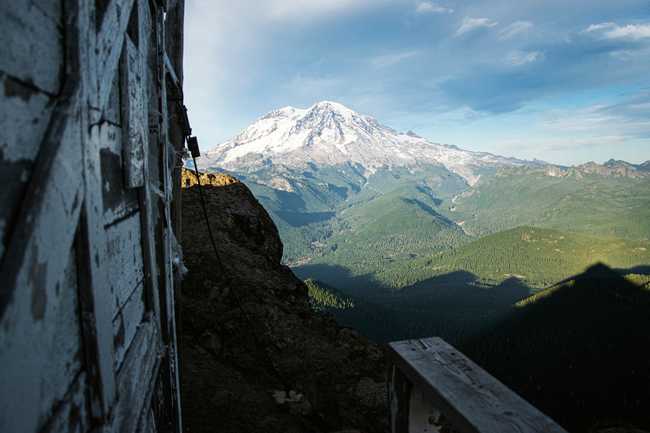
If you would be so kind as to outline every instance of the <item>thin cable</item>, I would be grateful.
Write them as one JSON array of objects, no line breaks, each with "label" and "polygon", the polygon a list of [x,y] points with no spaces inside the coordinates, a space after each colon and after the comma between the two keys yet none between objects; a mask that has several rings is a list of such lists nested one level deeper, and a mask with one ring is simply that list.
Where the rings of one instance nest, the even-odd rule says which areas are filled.
[{"label": "thin cable", "polygon": [[197,178],[197,182],[199,191],[200,201],[203,213],[204,218],[207,226],[209,236],[213,249],[217,263],[219,267],[222,271],[224,270],[222,261],[221,260],[211,227],[209,223],[209,217],[205,200],[199,171],[198,170],[198,166],[196,161],[196,157],[193,156],[194,170]]},{"label": "thin cable", "polygon": [[[261,340],[258,335],[252,320],[244,308],[242,301],[234,290],[230,290],[244,321],[247,322],[252,333],[253,338],[257,347],[263,350],[263,354],[272,371],[285,388],[285,391],[289,391],[288,382],[284,377],[277,369],[272,361],[266,345],[261,344]],[[209,217],[205,200],[198,166],[196,161],[196,157],[192,156],[194,167],[194,171],[197,178],[197,182],[202,210],[211,243],[217,263],[222,273],[226,278],[226,283],[230,286],[232,281],[231,277],[227,276],[219,254],[215,239],[209,221]]]}]

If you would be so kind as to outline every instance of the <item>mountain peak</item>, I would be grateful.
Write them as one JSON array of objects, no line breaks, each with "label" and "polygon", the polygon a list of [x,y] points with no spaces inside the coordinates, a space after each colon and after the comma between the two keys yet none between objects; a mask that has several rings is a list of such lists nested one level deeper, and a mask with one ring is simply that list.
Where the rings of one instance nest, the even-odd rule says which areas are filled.
[{"label": "mountain peak", "polygon": [[312,105],[309,109],[329,109],[337,111],[346,112],[354,112],[353,110],[339,102],[331,101],[327,100],[323,100]]},{"label": "mountain peak", "polygon": [[470,184],[477,182],[479,169],[484,166],[521,165],[523,161],[483,153],[473,152],[434,143],[413,133],[401,133],[380,123],[372,117],[358,113],[339,102],[323,100],[305,109],[286,107],[271,112],[258,120],[232,139],[207,152],[207,166],[223,168],[234,171],[250,171],[269,164],[291,167],[303,167],[310,163],[327,166],[343,165],[350,163],[359,165],[371,173],[382,167],[415,167],[425,165],[442,166],[462,177]]}]

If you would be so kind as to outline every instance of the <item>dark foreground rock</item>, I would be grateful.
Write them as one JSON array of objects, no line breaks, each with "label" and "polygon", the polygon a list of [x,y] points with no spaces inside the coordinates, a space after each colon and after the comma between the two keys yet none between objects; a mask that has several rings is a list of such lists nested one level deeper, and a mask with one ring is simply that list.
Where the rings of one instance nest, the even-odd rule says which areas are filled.
[{"label": "dark foreground rock", "polygon": [[[382,432],[387,430],[386,415],[385,367],[382,350],[352,330],[338,327],[332,318],[310,310],[306,286],[286,267],[281,265],[282,245],[276,228],[269,216],[245,186],[230,176],[215,175],[205,179],[211,185],[204,188],[211,225],[219,252],[219,260],[214,255],[200,205],[198,188],[194,186],[184,188],[182,209],[184,262],[189,271],[183,283],[183,291],[179,304],[180,316],[183,419],[187,432],[197,433],[204,432],[330,432],[341,431]],[[188,171],[183,176],[186,187],[196,182],[195,178]]]}]

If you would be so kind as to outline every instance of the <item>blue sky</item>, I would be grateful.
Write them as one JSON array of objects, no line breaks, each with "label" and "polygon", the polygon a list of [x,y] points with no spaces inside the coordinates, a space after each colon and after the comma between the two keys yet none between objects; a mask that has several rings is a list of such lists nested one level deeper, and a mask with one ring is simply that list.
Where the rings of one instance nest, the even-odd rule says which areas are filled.
[{"label": "blue sky", "polygon": [[307,107],[320,100],[335,100],[398,130],[412,130],[435,142],[459,145],[463,148],[565,164],[616,158],[638,163],[650,159],[650,0],[496,0],[490,1],[428,0],[188,0],[186,6],[185,95],[193,128],[204,148],[211,148],[234,135],[267,112],[283,106]]}]

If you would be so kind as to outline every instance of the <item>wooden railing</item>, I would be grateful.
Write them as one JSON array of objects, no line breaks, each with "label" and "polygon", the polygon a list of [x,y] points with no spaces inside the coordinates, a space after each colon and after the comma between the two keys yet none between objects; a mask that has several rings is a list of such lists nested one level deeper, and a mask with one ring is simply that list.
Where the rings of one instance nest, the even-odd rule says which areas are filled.
[{"label": "wooden railing", "polygon": [[422,433],[426,432],[457,433],[567,433],[564,429],[497,380],[461,353],[439,338],[430,338],[389,343],[392,365],[389,371],[389,392],[391,433]]}]

